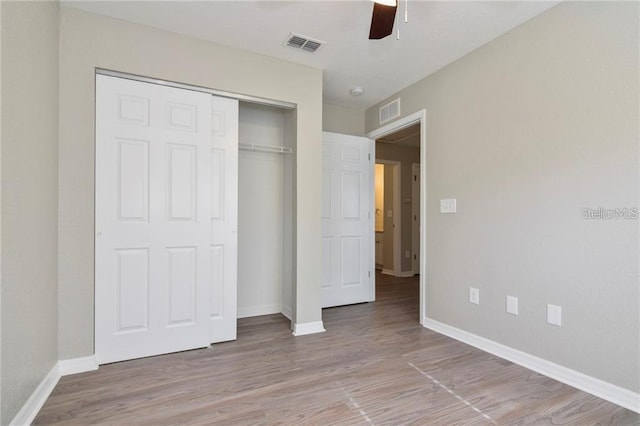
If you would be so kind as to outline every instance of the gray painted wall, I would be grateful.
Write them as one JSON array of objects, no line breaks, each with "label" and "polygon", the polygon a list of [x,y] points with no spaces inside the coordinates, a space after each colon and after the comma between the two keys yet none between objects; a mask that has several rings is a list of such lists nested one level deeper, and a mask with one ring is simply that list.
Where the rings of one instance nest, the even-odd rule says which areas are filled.
[{"label": "gray painted wall", "polygon": [[[585,220],[581,209],[639,207],[639,4],[635,2],[564,2],[390,98],[400,96],[404,115],[426,108],[427,114],[427,316],[434,319],[636,392],[640,391],[639,244],[639,220]],[[562,328],[546,324],[547,303],[563,306]],[[439,198],[458,198],[458,214],[439,214]],[[520,316],[505,314],[505,295],[520,297]],[[378,107],[384,102],[366,111],[366,131],[377,128]],[[480,288],[480,306],[468,303],[468,287]]]},{"label": "gray painted wall", "polygon": [[54,2],[4,2],[0,4],[2,11],[1,29],[2,35],[2,123],[1,132],[2,148],[1,187],[3,206],[1,215],[2,291],[2,350],[0,372],[2,378],[1,395],[2,406],[0,424],[9,424],[32,393],[57,362],[57,238],[58,60],[58,4]]},{"label": "gray painted wall", "polygon": [[364,111],[354,109],[325,103],[323,106],[322,119],[323,131],[359,136],[365,136],[364,131]]},{"label": "gray painted wall", "polygon": [[322,74],[320,70],[230,48],[201,40],[62,7],[61,12],[60,43],[60,156],[59,201],[60,205],[59,282],[59,340],[60,360],[93,355],[94,339],[94,274],[93,263],[94,227],[94,68],[98,67],[197,85],[232,92],[297,103],[296,122],[296,193],[294,199],[296,214],[295,272],[296,276],[294,319],[295,323],[311,323],[321,320],[320,295],[321,224],[320,215],[321,162],[322,114]]}]

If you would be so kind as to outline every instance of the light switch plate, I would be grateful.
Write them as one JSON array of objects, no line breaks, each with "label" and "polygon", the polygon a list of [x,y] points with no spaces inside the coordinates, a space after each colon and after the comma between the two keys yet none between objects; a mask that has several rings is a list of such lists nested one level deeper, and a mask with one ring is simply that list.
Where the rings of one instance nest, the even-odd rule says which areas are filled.
[{"label": "light switch plate", "polygon": [[469,302],[473,304],[479,304],[479,289],[470,287],[469,290]]},{"label": "light switch plate", "polygon": [[440,202],[440,212],[443,213],[456,213],[456,199],[441,199]]},{"label": "light switch plate", "polygon": [[561,307],[556,305],[548,304],[547,307],[547,322],[552,325],[561,326],[562,311]]},{"label": "light switch plate", "polygon": [[506,296],[506,309],[507,313],[518,316],[518,297],[510,296]]}]

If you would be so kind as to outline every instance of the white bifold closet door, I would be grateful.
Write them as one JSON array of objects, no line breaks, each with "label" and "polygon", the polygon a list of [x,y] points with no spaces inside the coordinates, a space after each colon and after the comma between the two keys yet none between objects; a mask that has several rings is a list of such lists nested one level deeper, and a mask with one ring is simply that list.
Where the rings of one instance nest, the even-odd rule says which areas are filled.
[{"label": "white bifold closet door", "polygon": [[210,94],[99,75],[96,79],[96,233],[95,260],[96,357],[99,364],[208,346],[212,336],[212,321],[229,313],[235,315],[235,307],[226,312],[219,307],[226,302],[212,300],[222,294],[220,264],[215,264],[221,243],[212,240],[212,229],[216,214],[211,196],[216,194],[212,171],[215,155],[212,139],[214,116]]}]

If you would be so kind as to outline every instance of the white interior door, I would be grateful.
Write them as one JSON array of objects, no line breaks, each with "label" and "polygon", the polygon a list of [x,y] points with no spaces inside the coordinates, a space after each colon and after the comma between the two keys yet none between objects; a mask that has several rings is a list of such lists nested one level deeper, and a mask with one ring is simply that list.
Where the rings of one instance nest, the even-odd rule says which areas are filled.
[{"label": "white interior door", "polygon": [[207,346],[209,342],[209,297],[211,278],[211,96],[204,93],[98,75],[96,81],[96,232],[95,260],[96,356],[100,364]]},{"label": "white interior door", "polygon": [[371,212],[372,207],[373,171],[371,157],[372,141],[366,138],[323,132],[322,236],[322,306],[327,307],[366,302],[375,300],[375,286],[373,276],[374,251],[372,241],[373,231]]},{"label": "white interior door", "polygon": [[239,108],[237,100],[217,97],[212,97],[212,133],[213,137],[211,155],[212,172],[211,197],[212,202],[211,219],[211,246],[210,251],[212,270],[210,314],[211,329],[210,339],[212,343],[236,339],[237,295],[237,256],[238,186],[238,150]]}]

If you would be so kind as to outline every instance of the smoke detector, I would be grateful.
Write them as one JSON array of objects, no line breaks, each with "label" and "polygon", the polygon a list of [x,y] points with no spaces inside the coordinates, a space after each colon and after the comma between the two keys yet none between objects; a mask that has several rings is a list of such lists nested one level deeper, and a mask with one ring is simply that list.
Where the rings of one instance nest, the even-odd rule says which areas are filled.
[{"label": "smoke detector", "polygon": [[352,87],[354,88],[350,89],[350,94],[355,97],[360,96],[364,94],[364,90],[362,87],[356,86],[358,87]]}]

